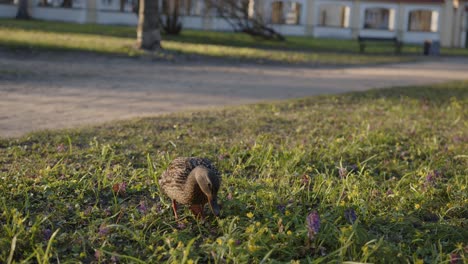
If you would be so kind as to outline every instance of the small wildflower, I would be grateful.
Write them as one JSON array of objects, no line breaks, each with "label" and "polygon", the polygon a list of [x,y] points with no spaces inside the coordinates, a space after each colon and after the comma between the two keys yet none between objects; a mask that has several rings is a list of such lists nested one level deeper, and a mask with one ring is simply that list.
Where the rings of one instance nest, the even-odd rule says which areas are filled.
[{"label": "small wildflower", "polygon": [[185,229],[186,228],[186,224],[182,222],[179,222],[177,226],[179,230]]},{"label": "small wildflower", "polygon": [[414,207],[416,210],[420,209],[421,205],[420,207],[420,204],[415,204]]},{"label": "small wildflower", "polygon": [[101,260],[100,259],[102,256],[102,252],[99,250],[95,250],[95,254],[94,255],[97,260]]},{"label": "small wildflower", "polygon": [[277,210],[283,214],[285,213],[286,207],[285,205],[279,204],[281,205],[277,205]]},{"label": "small wildflower", "polygon": [[315,236],[319,231],[320,227],[320,218],[319,214],[315,211],[308,215],[306,220],[307,222],[308,233],[309,239],[313,240]]},{"label": "small wildflower", "polygon": [[116,252],[113,252],[113,254],[111,258],[110,259],[111,262],[114,263],[118,263],[119,261],[118,257],[116,255],[115,256]]},{"label": "small wildflower", "polygon": [[289,210],[286,210],[285,213],[286,216],[289,216],[291,214]]},{"label": "small wildflower", "polygon": [[432,185],[434,185],[438,179],[442,177],[441,173],[439,171],[435,170],[433,170],[428,173],[425,179],[424,186],[425,187]]},{"label": "small wildflower", "polygon": [[223,240],[221,238],[217,238],[216,241],[216,242],[218,245],[222,245],[223,244]]},{"label": "small wildflower", "polygon": [[231,201],[232,199],[233,201],[233,196],[231,192],[229,192],[227,196],[227,200]]},{"label": "small wildflower", "polygon": [[292,236],[292,231],[290,230],[289,230],[285,233],[290,236],[291,234]]},{"label": "small wildflower", "polygon": [[390,196],[394,194],[394,193],[392,189],[388,189],[386,193],[387,196]]},{"label": "small wildflower", "polygon": [[99,228],[98,234],[101,236],[104,236],[108,234],[109,233],[109,229],[105,224],[101,224]]},{"label": "small wildflower", "polygon": [[194,260],[190,259],[187,261],[187,264],[194,264]]},{"label": "small wildflower", "polygon": [[251,225],[249,225],[246,229],[246,231],[244,232],[249,233],[253,233],[255,229],[255,226]]},{"label": "small wildflower", "polygon": [[138,207],[139,212],[143,214],[145,214],[147,212],[147,208],[145,204],[145,201],[141,201]]},{"label": "small wildflower", "polygon": [[59,152],[60,153],[66,151],[66,149],[65,145],[62,143],[58,145],[56,149],[58,153]]},{"label": "small wildflower", "polygon": [[350,208],[350,209],[345,210],[345,217],[348,222],[352,224],[356,221],[357,218],[356,213],[354,209]]},{"label": "small wildflower", "polygon": [[454,264],[463,263],[462,261],[462,257],[459,254],[455,253],[451,253],[450,256],[450,264]]},{"label": "small wildflower", "polygon": [[248,249],[250,252],[254,252],[258,250],[258,246],[256,246],[254,242],[249,241],[248,245]]},{"label": "small wildflower", "polygon": [[246,216],[250,219],[252,219],[254,216],[255,215],[251,212],[247,213]]},{"label": "small wildflower", "polygon": [[42,232],[44,240],[47,240],[45,241],[49,240],[52,234],[52,231],[49,229],[44,229],[46,230],[42,230],[44,231]]}]

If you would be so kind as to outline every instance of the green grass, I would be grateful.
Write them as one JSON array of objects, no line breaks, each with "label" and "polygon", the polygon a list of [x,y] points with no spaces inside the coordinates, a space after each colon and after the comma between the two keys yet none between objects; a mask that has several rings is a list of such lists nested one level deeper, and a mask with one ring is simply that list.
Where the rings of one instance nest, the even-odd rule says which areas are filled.
[{"label": "green grass", "polygon": [[[348,261],[384,263],[466,263],[468,204],[467,190],[468,178],[468,81],[425,87],[405,87],[259,104],[208,111],[176,114],[114,123],[79,129],[33,133],[18,139],[0,139],[0,262],[71,262],[114,261],[140,263],[273,263],[297,260],[303,263]],[[196,221],[185,207],[178,213],[185,219],[179,224],[174,221],[168,198],[162,195],[156,183],[159,176],[173,158],[179,156],[203,156],[211,159],[221,172],[223,180],[219,196],[223,211],[219,219],[209,216],[205,222]],[[306,225],[306,217],[313,212],[320,218],[320,226],[316,234]],[[116,194],[112,189],[124,183],[127,189]]]},{"label": "green grass", "polygon": [[[245,34],[228,32],[199,31],[185,29],[180,36],[164,36],[164,39],[179,43],[200,44],[205,44],[217,46],[228,46],[234,48],[256,48],[258,49],[296,51],[335,53],[358,53],[359,48],[356,40],[321,39],[306,37],[288,36],[286,41],[282,42],[274,41],[260,40]],[[132,41],[123,45],[132,46],[136,37],[136,30],[134,27],[87,24],[80,25],[67,23],[40,21],[21,21],[9,19],[0,19],[0,29],[20,30],[40,32],[94,35],[123,38],[132,40]],[[394,48],[391,44],[383,43],[374,43],[366,48],[366,53],[373,55],[393,55]],[[452,48],[442,48],[441,53],[445,55],[468,56],[468,49]],[[419,45],[405,45],[403,51],[404,55],[419,55],[422,49]]]},{"label": "green grass", "polygon": [[[254,61],[262,63],[267,62],[317,64],[324,65],[353,65],[379,63],[388,63],[414,60],[415,56],[396,56],[391,53],[392,47],[378,44],[370,49],[370,54],[360,54],[356,52],[358,44],[354,41],[322,40],[307,38],[291,37],[285,42],[278,42],[259,40],[241,33],[212,32],[184,30],[181,36],[164,36],[163,46],[166,50],[177,54],[205,56],[228,59]],[[134,56],[143,54],[134,48],[136,31],[134,27],[95,25],[87,24],[83,25],[57,22],[4,20],[0,21],[0,46],[14,49],[18,48],[25,49],[86,51]]]}]

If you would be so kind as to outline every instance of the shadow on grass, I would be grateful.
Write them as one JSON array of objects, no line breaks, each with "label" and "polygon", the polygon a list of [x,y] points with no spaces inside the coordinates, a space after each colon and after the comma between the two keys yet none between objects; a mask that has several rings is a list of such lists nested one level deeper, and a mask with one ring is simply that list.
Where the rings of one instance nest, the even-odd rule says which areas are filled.
[{"label": "shadow on grass", "polygon": [[[193,44],[205,44],[238,47],[259,48],[269,50],[281,50],[309,52],[328,52],[348,54],[357,54],[359,50],[358,42],[354,40],[318,39],[310,37],[288,36],[286,41],[272,41],[250,36],[246,34],[233,32],[218,32],[193,30],[185,29],[179,36],[169,35],[164,35],[162,39]],[[136,39],[136,28],[131,26],[102,25],[96,24],[78,24],[59,22],[53,22],[37,20],[29,21],[21,21],[10,19],[1,19],[1,27],[18,30],[62,33],[83,34],[129,38]],[[374,43],[368,47],[367,51],[364,55],[370,56],[389,55],[393,55],[394,48],[392,44],[384,43]],[[420,47],[413,45],[405,45],[403,55],[416,55],[420,54]]]}]

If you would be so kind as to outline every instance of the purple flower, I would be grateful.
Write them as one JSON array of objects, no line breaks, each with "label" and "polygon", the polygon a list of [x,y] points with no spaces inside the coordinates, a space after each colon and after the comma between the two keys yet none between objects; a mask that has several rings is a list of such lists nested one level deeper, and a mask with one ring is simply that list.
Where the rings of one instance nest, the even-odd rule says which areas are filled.
[{"label": "purple flower", "polygon": [[345,215],[346,220],[352,224],[356,221],[357,218],[356,213],[354,209],[350,208],[351,209],[346,209],[344,213]]},{"label": "purple flower", "polygon": [[103,253],[99,250],[95,250],[95,254],[94,255],[97,260],[99,260],[101,258],[102,254]]},{"label": "purple flower", "polygon": [[277,209],[280,213],[284,214],[286,209],[286,206],[281,204],[279,205],[277,205]]},{"label": "purple flower", "polygon": [[313,240],[315,236],[319,231],[320,227],[320,218],[319,214],[315,211],[314,211],[308,215],[306,219],[309,239]]},{"label": "purple flower", "polygon": [[450,264],[454,264],[463,263],[462,260],[461,256],[459,254],[455,253],[451,253],[450,256]]},{"label": "purple flower", "polygon": [[355,164],[354,164],[350,166],[350,171],[354,173],[358,172],[358,166]]},{"label": "purple flower", "polygon": [[[117,263],[119,260],[117,256],[113,255],[112,256],[110,259],[111,262],[113,263]],[[115,252],[112,253],[115,254]]]},{"label": "purple flower", "polygon": [[179,230],[185,229],[187,227],[185,223],[181,222],[179,222],[177,226]]},{"label": "purple flower", "polygon": [[145,204],[145,201],[141,201],[138,207],[138,211],[143,214],[145,214],[147,212],[147,208]]},{"label": "purple flower", "polygon": [[432,170],[434,171],[429,172],[426,177],[425,182],[425,184],[433,184],[442,176],[440,172],[436,170]]},{"label": "purple flower", "polygon": [[231,201],[232,199],[233,201],[233,196],[231,192],[229,192],[227,196],[227,200]]},{"label": "purple flower", "polygon": [[388,189],[386,193],[387,196],[393,195],[394,193],[392,189]]},{"label": "purple flower", "polygon": [[45,241],[49,240],[52,234],[52,231],[49,229],[45,229],[44,231],[43,229],[42,235],[43,233],[44,240],[47,240]]},{"label": "purple flower", "polygon": [[109,229],[105,224],[101,224],[101,227],[100,225],[98,233],[100,236],[104,236],[108,234],[109,233]]}]

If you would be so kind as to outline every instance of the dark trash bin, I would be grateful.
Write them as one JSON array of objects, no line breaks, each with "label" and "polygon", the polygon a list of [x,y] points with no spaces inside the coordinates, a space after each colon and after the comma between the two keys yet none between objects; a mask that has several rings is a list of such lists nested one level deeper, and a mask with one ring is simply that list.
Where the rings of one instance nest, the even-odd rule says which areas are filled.
[{"label": "dark trash bin", "polygon": [[438,41],[426,40],[425,42],[424,40],[423,50],[423,54],[426,56],[436,56],[440,54],[440,42]]},{"label": "dark trash bin", "polygon": [[423,46],[423,55],[428,56],[430,55],[430,53],[432,42],[431,40],[425,40]]}]

